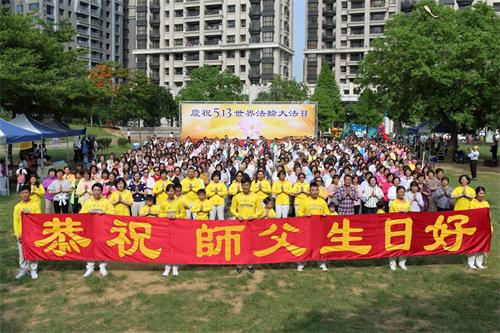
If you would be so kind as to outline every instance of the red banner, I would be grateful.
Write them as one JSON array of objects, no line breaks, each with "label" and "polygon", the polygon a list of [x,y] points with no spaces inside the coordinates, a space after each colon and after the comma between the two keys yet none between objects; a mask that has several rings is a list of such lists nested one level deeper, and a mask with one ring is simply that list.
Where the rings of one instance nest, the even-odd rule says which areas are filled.
[{"label": "red banner", "polygon": [[168,263],[175,264],[233,264],[294,262],[299,261],[361,259],[401,256],[420,256],[488,252],[490,248],[491,234],[489,208],[472,210],[430,213],[401,213],[319,217],[321,216],[280,219],[265,219],[241,222],[233,220],[221,221],[175,220],[147,217],[129,217],[105,215],[77,214],[54,215],[50,214],[23,214],[23,229],[22,241],[25,258],[33,260],[89,260]]}]

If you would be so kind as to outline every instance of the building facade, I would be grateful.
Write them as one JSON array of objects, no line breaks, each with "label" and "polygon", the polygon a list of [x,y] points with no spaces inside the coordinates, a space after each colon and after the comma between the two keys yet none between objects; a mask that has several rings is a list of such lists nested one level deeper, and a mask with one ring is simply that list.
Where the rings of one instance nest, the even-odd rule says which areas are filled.
[{"label": "building facade", "polygon": [[133,53],[135,60],[135,67],[143,71],[155,81],[171,90],[174,95],[186,84],[193,69],[206,65],[214,65],[234,73],[248,87],[267,84],[276,73],[288,79],[292,79],[292,59],[293,55],[292,36],[292,0],[129,0],[136,3],[130,6],[129,20],[132,20],[132,13],[135,13],[136,28],[135,33],[135,49]]},{"label": "building facade", "polygon": [[124,16],[125,3],[121,0],[15,0],[11,6],[12,10],[17,13],[34,13],[46,22],[53,25],[56,30],[59,22],[66,20],[72,24],[76,32],[73,42],[66,47],[86,50],[82,54],[82,59],[88,62],[89,67],[93,67],[98,64],[105,61],[114,61],[127,66],[129,49],[126,43],[128,41],[126,27],[127,21]]},{"label": "building facade", "polygon": [[[358,69],[359,63],[370,48],[374,39],[383,37],[386,21],[399,12],[411,12],[414,1],[408,0],[307,0],[306,9],[306,35],[303,73],[304,81],[310,88],[314,89],[322,64],[326,63],[331,67],[340,90],[342,101],[347,103],[357,101],[358,96],[354,82]],[[472,0],[440,0],[441,4],[458,8],[472,4]],[[486,0],[487,4],[492,5],[497,13],[500,11],[500,0]]]}]

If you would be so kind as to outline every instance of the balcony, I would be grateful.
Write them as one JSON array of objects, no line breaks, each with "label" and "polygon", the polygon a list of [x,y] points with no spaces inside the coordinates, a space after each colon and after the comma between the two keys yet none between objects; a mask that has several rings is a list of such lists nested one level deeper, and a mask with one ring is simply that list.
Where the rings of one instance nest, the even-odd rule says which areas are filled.
[{"label": "balcony", "polygon": [[186,18],[195,18],[200,16],[200,11],[187,11],[186,14]]},{"label": "balcony", "polygon": [[254,6],[253,5],[250,9],[249,14],[250,18],[256,17],[260,17],[261,15],[261,11],[260,7]]},{"label": "balcony", "polygon": [[210,10],[205,10],[205,16],[211,16],[222,15],[222,10],[218,9],[208,9]]},{"label": "balcony", "polygon": [[333,34],[329,34],[330,33],[326,34],[323,34],[322,36],[322,40],[326,42],[333,42],[335,40],[335,36]]},{"label": "balcony", "polygon": [[96,50],[100,50],[101,48],[100,44],[98,43],[96,43],[92,42],[91,44],[91,48]]},{"label": "balcony", "polygon": [[76,21],[77,24],[82,25],[88,26],[89,24],[89,20],[87,19],[77,18]]},{"label": "balcony", "polygon": [[211,34],[216,33],[220,34],[222,31],[222,25],[207,25],[205,28],[205,34]]},{"label": "balcony", "polygon": [[336,11],[336,9],[334,8],[330,8],[327,7],[323,8],[323,15],[329,17],[331,17],[335,15]]},{"label": "balcony", "polygon": [[91,58],[92,61],[100,62],[102,59],[100,55],[92,55]]},{"label": "balcony", "polygon": [[77,13],[86,14],[88,15],[89,13],[89,7],[79,6],[78,5],[77,12]]},{"label": "balcony", "polygon": [[99,28],[101,27],[101,23],[100,21],[92,20],[91,21],[91,25],[94,27]]},{"label": "balcony", "polygon": [[149,35],[150,39],[159,39],[160,37],[160,32],[158,31],[151,31]]},{"label": "balcony", "polygon": [[91,4],[94,5],[99,6],[101,5],[101,1],[97,0],[91,0]]},{"label": "balcony", "polygon": [[205,62],[215,62],[222,61],[222,56],[220,55],[206,55],[205,58]]},{"label": "balcony", "polygon": [[150,67],[153,68],[159,68],[160,64],[159,59],[153,60],[153,58],[150,62]]},{"label": "balcony", "polygon": [[92,31],[91,34],[92,37],[100,38],[101,37],[101,33],[98,31]]},{"label": "balcony", "polygon": [[192,32],[199,32],[200,28],[199,25],[195,25],[197,26],[186,26],[185,32],[187,33]]},{"label": "balcony", "polygon": [[323,28],[328,29],[330,29],[334,27],[334,23],[333,20],[324,20],[322,24]]},{"label": "balcony", "polygon": [[96,17],[100,17],[101,15],[101,10],[99,9],[91,9],[91,15]]},{"label": "balcony", "polygon": [[262,30],[261,29],[260,23],[256,24],[255,23],[251,23],[249,27],[249,32],[252,33],[258,33]]},{"label": "balcony", "polygon": [[251,81],[256,81],[260,80],[261,75],[259,70],[250,70],[248,76]]},{"label": "balcony", "polygon": [[252,64],[258,64],[262,61],[261,60],[260,52],[256,51],[252,51],[250,54],[249,59],[249,63]]},{"label": "balcony", "polygon": [[220,45],[222,41],[221,39],[208,39],[207,41],[206,39],[204,45],[211,46]]},{"label": "balcony", "polygon": [[151,25],[159,25],[160,23],[160,17],[158,16],[150,16],[150,17],[149,21]]},{"label": "balcony", "polygon": [[186,56],[185,59],[186,62],[198,62],[199,60],[199,55],[195,55],[197,56]]},{"label": "balcony", "polygon": [[159,11],[161,7],[160,6],[160,2],[158,1],[151,1],[149,4],[150,10],[153,11]]},{"label": "balcony", "polygon": [[77,40],[77,46],[79,47],[83,47],[88,48],[90,46],[90,42],[88,41],[81,40]]}]

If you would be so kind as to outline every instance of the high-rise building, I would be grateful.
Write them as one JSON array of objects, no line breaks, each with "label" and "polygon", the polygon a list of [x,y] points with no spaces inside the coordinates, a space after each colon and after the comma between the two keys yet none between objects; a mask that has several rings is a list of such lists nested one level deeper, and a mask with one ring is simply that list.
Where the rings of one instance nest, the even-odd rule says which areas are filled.
[{"label": "high-rise building", "polygon": [[[314,89],[322,64],[326,63],[331,67],[340,90],[342,102],[356,102],[358,97],[354,81],[358,68],[358,64],[370,48],[374,39],[383,36],[386,21],[400,11],[405,12],[410,12],[415,1],[409,0],[307,0],[306,21],[306,37],[304,55],[304,80],[310,87]],[[442,4],[458,8],[472,4],[472,0],[447,0],[438,0]],[[493,6],[498,13],[500,9],[500,0],[487,0],[486,3]]]},{"label": "high-rise building", "polygon": [[118,0],[14,0],[13,10],[17,13],[27,13],[32,12],[49,24],[53,24],[55,29],[62,20],[66,20],[72,24],[76,32],[75,36],[72,43],[68,43],[67,48],[74,48],[83,49],[87,52],[82,53],[82,59],[88,61],[89,67],[92,67],[104,61],[115,61],[119,63],[127,65],[128,46],[124,44],[126,40],[124,14],[124,1]]},{"label": "high-rise building", "polygon": [[188,82],[191,71],[204,65],[214,65],[234,73],[248,87],[254,85],[258,86],[268,83],[276,73],[291,80],[292,72],[292,0],[129,0],[136,3],[129,8],[134,8],[136,25],[135,37],[136,45],[134,52],[136,66],[160,84],[166,86],[175,94]]}]

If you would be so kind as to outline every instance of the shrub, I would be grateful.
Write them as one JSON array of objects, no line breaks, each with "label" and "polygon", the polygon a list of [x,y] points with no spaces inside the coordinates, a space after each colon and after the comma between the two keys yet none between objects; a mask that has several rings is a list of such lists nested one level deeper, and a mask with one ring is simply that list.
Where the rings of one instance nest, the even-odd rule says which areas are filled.
[{"label": "shrub", "polygon": [[112,139],[110,138],[101,138],[94,140],[97,142],[99,150],[100,149],[109,148],[110,144],[111,146]]},{"label": "shrub", "polygon": [[118,138],[117,142],[119,147],[127,147],[129,143],[127,138]]}]

